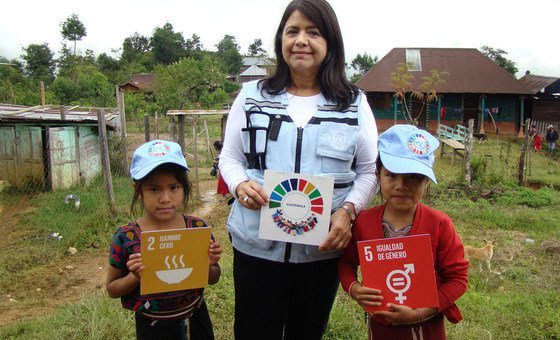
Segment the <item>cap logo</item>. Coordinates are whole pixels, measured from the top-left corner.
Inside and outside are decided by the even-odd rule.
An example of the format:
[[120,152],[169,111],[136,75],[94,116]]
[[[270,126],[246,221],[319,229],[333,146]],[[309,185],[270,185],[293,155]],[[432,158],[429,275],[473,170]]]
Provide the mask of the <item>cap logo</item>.
[[170,149],[170,146],[163,142],[159,141],[152,143],[148,149],[149,154],[154,157],[161,157],[165,156]]
[[416,154],[423,155],[427,154],[430,150],[430,146],[428,141],[426,137],[422,134],[418,133],[413,133],[408,139],[407,145],[408,145],[409,150]]

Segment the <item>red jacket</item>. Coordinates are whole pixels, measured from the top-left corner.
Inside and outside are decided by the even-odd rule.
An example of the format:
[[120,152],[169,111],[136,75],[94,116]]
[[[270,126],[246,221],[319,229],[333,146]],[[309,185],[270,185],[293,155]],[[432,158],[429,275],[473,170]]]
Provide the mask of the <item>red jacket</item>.
[[[432,253],[435,261],[434,267],[438,289],[439,308],[451,323],[456,323],[462,320],[462,315],[454,302],[465,293],[468,285],[468,261],[464,259],[464,248],[450,218],[441,212],[418,203],[413,225],[409,235],[427,234],[431,236]],[[341,283],[346,293],[352,283],[357,280],[357,268],[359,264],[359,258],[356,243],[357,241],[378,239],[384,238],[382,223],[382,218],[385,205],[381,205],[361,212],[357,218],[354,226],[352,239],[340,260],[338,266]],[[375,318],[381,322],[386,322],[381,318]]]

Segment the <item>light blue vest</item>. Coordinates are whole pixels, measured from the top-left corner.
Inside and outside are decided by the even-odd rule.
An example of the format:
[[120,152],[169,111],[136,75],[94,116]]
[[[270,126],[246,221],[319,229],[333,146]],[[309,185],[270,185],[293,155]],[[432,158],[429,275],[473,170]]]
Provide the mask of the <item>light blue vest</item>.
[[[358,104],[360,98],[343,112],[338,111],[334,105],[321,96],[319,100],[317,110],[304,128],[299,128],[293,123],[286,110],[288,103],[287,94],[273,96],[267,95],[263,96],[255,81],[244,84],[241,94],[244,98],[244,108],[247,120],[247,128],[242,129],[243,150],[247,160],[247,176],[262,185],[264,173],[264,169],[286,172],[295,172],[320,176],[330,176],[334,178],[335,185],[332,206],[333,211],[341,206],[352,185],[356,175],[353,169],[353,164],[360,127]],[[342,255],[340,251],[320,252],[317,246],[258,239],[259,230],[260,210],[255,211],[243,208],[236,199],[232,207],[227,223],[227,228],[231,235],[233,247],[245,254],[274,261],[300,263],[336,258]]]

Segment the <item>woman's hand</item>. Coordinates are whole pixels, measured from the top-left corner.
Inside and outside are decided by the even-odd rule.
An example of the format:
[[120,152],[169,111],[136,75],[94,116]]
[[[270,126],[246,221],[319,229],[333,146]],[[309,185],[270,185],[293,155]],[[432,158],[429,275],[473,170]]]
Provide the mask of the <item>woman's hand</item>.
[[220,243],[216,241],[212,240],[211,241],[209,251],[209,265],[212,266],[218,264],[219,261],[221,257],[221,254],[223,250]]
[[352,226],[351,220],[349,214],[343,209],[338,209],[331,215],[330,226],[330,230],[324,242],[319,246],[319,250],[324,251],[326,250],[343,249],[348,245],[352,236],[351,230]]
[[269,199],[267,194],[261,185],[254,181],[250,180],[239,184],[236,189],[236,194],[239,200],[241,205],[246,208],[253,210],[257,210],[268,203]]
[[141,276],[141,272],[145,269],[145,267],[142,263],[141,254],[139,253],[134,253],[129,256],[129,259],[126,264],[129,271],[131,273],[139,280]]
[[373,313],[374,315],[383,317],[386,321],[392,324],[404,324],[415,323],[421,321],[421,317],[416,310],[406,306],[389,303],[387,304],[388,311],[378,311]]
[[367,287],[364,287],[361,283],[357,282],[351,285],[350,294],[351,298],[355,300],[362,308],[371,307],[381,306],[381,302],[383,298],[380,290]]

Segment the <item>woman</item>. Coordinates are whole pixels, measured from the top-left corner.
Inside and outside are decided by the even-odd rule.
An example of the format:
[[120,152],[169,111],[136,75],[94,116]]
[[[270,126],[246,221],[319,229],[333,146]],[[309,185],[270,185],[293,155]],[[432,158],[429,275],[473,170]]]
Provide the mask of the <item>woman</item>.
[[533,139],[533,147],[535,151],[540,151],[542,147],[542,138],[541,138],[539,130],[535,127],[537,126],[533,124],[530,133],[530,135]]
[[547,127],[547,133],[545,138],[547,142],[550,155],[553,155],[556,145],[556,141],[558,140],[559,136],[555,129],[553,125],[552,124]]
[[[227,224],[234,250],[235,314],[235,338],[243,339],[320,339],[326,329],[329,315],[339,282],[337,272],[337,260],[350,240],[352,223],[356,214],[369,204],[376,182],[374,175],[377,134],[375,121],[364,94],[346,79],[344,71],[344,50],[341,32],[335,13],[325,0],[294,0],[287,6],[277,30],[275,38],[277,69],[273,75],[261,81],[246,83],[233,105],[229,117],[219,167],[230,190],[236,197]],[[334,177],[333,209],[328,236],[319,247],[299,244],[258,239],[260,207],[268,203],[268,194],[262,187],[264,169]]]

